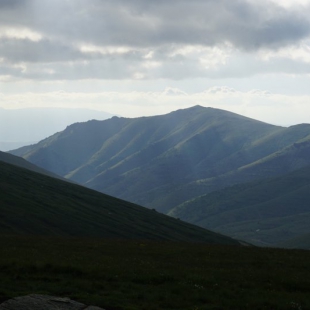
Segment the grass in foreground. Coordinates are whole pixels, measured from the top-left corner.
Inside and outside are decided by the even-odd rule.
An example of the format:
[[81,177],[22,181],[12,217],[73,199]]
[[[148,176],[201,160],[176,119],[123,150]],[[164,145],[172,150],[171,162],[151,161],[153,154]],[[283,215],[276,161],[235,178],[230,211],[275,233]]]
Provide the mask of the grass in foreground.
[[109,310],[146,309],[150,310],[179,309],[252,309],[310,309],[310,251],[267,249],[249,247],[221,246],[164,242],[128,241],[26,237],[0,237],[1,252],[0,261],[0,300],[31,293],[39,293],[69,297],[87,304],[97,305]]

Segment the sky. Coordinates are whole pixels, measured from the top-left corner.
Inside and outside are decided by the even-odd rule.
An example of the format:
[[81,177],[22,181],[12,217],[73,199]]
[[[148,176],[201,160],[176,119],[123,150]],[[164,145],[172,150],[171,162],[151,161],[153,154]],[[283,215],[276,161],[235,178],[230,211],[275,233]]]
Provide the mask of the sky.
[[0,0],[0,108],[14,109],[38,107],[88,108],[128,117],[156,115],[196,105],[227,110],[270,123],[287,126],[299,123],[310,123],[310,0],[157,0]]

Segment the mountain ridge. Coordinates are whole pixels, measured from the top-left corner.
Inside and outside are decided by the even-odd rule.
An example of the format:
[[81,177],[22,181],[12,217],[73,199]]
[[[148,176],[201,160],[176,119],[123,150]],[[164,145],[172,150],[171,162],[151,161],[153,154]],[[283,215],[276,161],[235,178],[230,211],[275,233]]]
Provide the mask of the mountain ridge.
[[[300,125],[287,128],[268,124],[226,111],[198,106],[187,109],[178,110],[165,115],[130,119],[128,118],[116,117],[103,121],[92,121],[70,125],[65,130],[50,137],[33,146],[16,150],[11,153],[22,157],[37,165],[69,179],[99,191],[164,212],[176,205],[170,206],[171,199],[179,202],[178,188],[195,187],[197,182],[201,184],[210,184],[210,189],[214,190],[241,181],[269,177],[268,169],[262,169],[262,159],[265,158],[264,164],[268,165],[277,152],[286,153],[282,150],[290,147],[296,158],[301,158],[301,151],[293,147],[295,143],[310,136],[310,125]],[[158,190],[161,197],[167,191],[172,198],[149,199],[148,197],[155,196]],[[310,160],[303,158],[295,169],[308,164]],[[288,152],[283,158],[284,166],[289,159]],[[282,173],[289,172],[282,168],[273,173]],[[173,184],[175,194],[169,193]]]
[[1,171],[0,180],[1,193],[0,198],[0,234],[15,235],[27,235],[87,237],[99,237],[125,239],[141,239],[192,242],[198,242],[214,244],[222,244],[240,245],[240,243],[230,238],[198,227],[142,207],[95,191],[81,186],[51,177],[0,160],[0,167]]
[[[195,198],[235,185],[281,176],[310,165],[310,124],[302,124],[286,127],[272,125],[223,110],[195,106],[188,109],[177,110],[168,114],[149,117],[130,118],[116,117],[103,121],[91,121],[70,125],[62,132],[57,133],[35,145],[12,152],[44,168],[83,185],[101,192],[168,214],[174,209]],[[296,225],[299,221],[293,220]]]
[[34,108],[12,109],[1,109],[0,118],[0,151],[7,151],[12,150],[15,148],[27,145],[31,141],[31,143],[35,143],[57,132],[64,130],[66,126],[73,123],[86,121],[92,119],[98,119],[102,120],[107,119],[114,115],[106,112],[79,108],[75,109],[65,108],[46,108]]
[[0,161],[9,164],[22,168],[35,172],[51,177],[59,179],[69,181],[64,178],[51,172],[41,168],[33,164],[18,156],[13,155],[5,152],[0,151]]
[[282,176],[246,183],[236,185],[195,198],[186,202],[171,210],[168,215],[177,217],[200,226],[230,235],[258,245],[263,245],[276,246],[281,243],[285,244],[286,240],[296,238],[300,235],[309,233],[310,223],[310,210],[309,206],[310,194],[310,165]]

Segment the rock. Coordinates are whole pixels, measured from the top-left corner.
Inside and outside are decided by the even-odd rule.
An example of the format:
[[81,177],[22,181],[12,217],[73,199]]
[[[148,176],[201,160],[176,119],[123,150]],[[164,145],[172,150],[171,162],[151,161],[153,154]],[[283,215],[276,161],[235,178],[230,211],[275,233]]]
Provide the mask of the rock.
[[45,295],[32,294],[25,296],[17,297],[6,301],[0,305],[0,310],[105,310],[99,307],[91,306],[87,306],[79,302],[72,300],[68,298],[57,297]]

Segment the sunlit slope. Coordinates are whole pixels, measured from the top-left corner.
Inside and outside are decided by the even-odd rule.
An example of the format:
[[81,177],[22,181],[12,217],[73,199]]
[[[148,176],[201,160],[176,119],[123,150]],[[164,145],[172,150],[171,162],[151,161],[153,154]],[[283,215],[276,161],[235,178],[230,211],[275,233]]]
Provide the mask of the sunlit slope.
[[0,234],[25,234],[71,236],[86,236],[116,238],[166,240],[231,244],[238,244],[238,242],[226,237],[163,215],[156,212],[97,192],[77,185],[53,178],[48,177],[4,162],[0,162],[1,173],[0,178]]
[[[307,140],[310,133],[310,125],[300,125],[287,128],[271,125],[222,110],[196,106],[191,108],[177,111],[165,115],[130,119],[117,117],[107,120],[73,124],[65,130],[50,137],[35,145],[14,151],[13,153],[21,156],[35,164],[99,191],[158,210],[165,213],[182,203],[199,195],[228,186],[232,184],[284,173],[297,169],[310,163],[310,156],[299,157],[302,152],[293,146]],[[288,149],[292,149],[292,157],[286,156]],[[284,154],[280,165],[279,153]],[[294,164],[289,162],[293,158]]]
[[303,234],[310,233],[310,166],[306,167],[283,176],[263,180],[250,183],[240,184],[196,198],[180,205],[172,210],[169,214],[203,227],[227,234],[236,238],[240,238],[253,243],[261,245],[275,245]]

